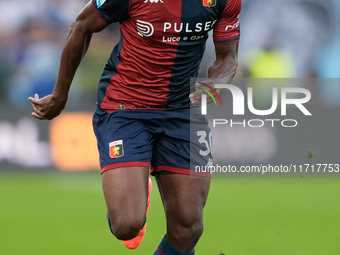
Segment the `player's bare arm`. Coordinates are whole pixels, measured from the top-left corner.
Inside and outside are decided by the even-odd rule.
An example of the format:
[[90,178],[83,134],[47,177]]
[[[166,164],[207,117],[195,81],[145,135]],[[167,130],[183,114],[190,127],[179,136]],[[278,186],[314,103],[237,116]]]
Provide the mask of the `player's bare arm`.
[[36,93],[34,97],[29,97],[29,100],[32,104],[34,111],[32,112],[32,116],[41,120],[46,119],[50,120],[59,115],[66,105],[69,89],[77,69],[90,44],[91,38],[93,33],[103,30],[108,24],[97,14],[90,1],[80,13],[70,28],[67,37],[62,54],[58,76],[53,93],[40,99]]
[[225,45],[215,45],[216,59],[212,66],[208,69],[208,78],[216,78],[222,82],[223,83],[227,83],[231,82],[232,78],[235,76],[238,64],[238,48],[239,42],[231,44]]
[[[208,78],[216,80],[221,83],[226,84],[230,83],[234,76],[235,76],[238,64],[238,47],[239,43],[238,42],[231,44],[216,44],[215,47],[216,59],[212,65],[208,70]],[[200,89],[195,89],[197,90],[189,95],[192,104],[197,105],[201,104],[201,94],[205,92]],[[209,97],[207,101],[209,103],[213,102],[212,98]],[[196,86],[204,86],[197,82]],[[207,83],[211,83],[208,80]]]

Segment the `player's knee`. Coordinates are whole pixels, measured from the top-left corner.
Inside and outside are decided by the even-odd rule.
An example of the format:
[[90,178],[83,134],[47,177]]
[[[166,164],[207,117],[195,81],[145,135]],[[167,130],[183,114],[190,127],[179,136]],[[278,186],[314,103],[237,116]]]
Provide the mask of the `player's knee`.
[[192,243],[193,245],[197,243],[203,233],[203,226],[202,222],[198,221],[193,224],[189,226],[187,225],[177,224],[179,225],[172,227],[172,232],[173,238],[177,240],[177,242]]
[[203,224],[201,220],[195,220],[191,219],[191,220],[186,221],[180,220],[177,224],[173,224],[169,229],[172,233],[173,238],[180,242],[196,244],[200,238],[203,232]]
[[116,219],[111,222],[111,229],[117,239],[122,240],[129,240],[137,236],[139,232],[143,227],[144,223],[144,220],[140,220],[133,218],[129,219],[125,218],[120,218],[122,219]]

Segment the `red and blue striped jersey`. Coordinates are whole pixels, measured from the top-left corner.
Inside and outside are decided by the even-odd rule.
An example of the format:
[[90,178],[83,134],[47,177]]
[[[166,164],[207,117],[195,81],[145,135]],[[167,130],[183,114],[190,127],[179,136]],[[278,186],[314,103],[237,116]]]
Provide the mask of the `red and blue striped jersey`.
[[177,110],[189,108],[190,104],[189,98],[191,78],[197,77],[199,66],[203,56],[209,31],[213,30],[214,44],[228,44],[237,42],[240,36],[239,21],[239,16],[241,8],[241,0],[92,0],[94,8],[107,23],[120,22],[121,38],[119,42],[114,48],[106,65],[100,80],[98,90],[98,108],[108,112],[112,112],[118,109],[142,109],[165,110]]

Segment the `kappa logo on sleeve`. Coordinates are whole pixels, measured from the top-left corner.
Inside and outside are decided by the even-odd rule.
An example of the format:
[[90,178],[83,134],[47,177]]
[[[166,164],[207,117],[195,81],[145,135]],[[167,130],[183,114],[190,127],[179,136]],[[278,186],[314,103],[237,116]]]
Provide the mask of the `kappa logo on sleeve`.
[[107,0],[97,0],[97,8],[100,8],[106,1]]
[[124,156],[123,141],[124,140],[118,140],[109,143],[109,147],[110,157],[112,158],[116,158]]

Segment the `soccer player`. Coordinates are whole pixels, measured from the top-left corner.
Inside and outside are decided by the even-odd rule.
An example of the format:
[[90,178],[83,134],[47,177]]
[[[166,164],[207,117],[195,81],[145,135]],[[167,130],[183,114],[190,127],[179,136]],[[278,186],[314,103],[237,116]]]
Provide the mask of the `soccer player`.
[[213,37],[215,45],[216,59],[208,71],[209,85],[215,77],[228,84],[236,73],[238,44],[240,34],[238,21],[242,0],[92,0],[83,9],[70,29],[64,47],[57,81],[52,94],[42,98],[37,95],[28,99],[32,102],[34,111],[31,116],[40,119],[52,119],[60,114],[66,103],[70,86],[76,70],[90,43],[91,35],[104,29],[111,23],[120,22],[121,39],[112,51],[99,82],[97,104],[93,119],[94,130],[97,138],[101,164],[103,189],[108,211],[108,219],[110,228],[115,237],[121,240],[130,248],[137,248],[145,232],[146,213],[148,205],[149,179],[149,167],[156,178],[163,203],[167,222],[167,232],[153,255],[171,255],[194,254],[194,248],[203,231],[203,208],[207,199],[210,183],[210,177],[191,178],[191,159],[194,164],[205,166],[211,162],[210,131],[204,116],[193,114],[190,127],[190,106],[200,104],[202,90],[191,86],[190,80],[196,77],[204,51],[209,30],[213,30]]

